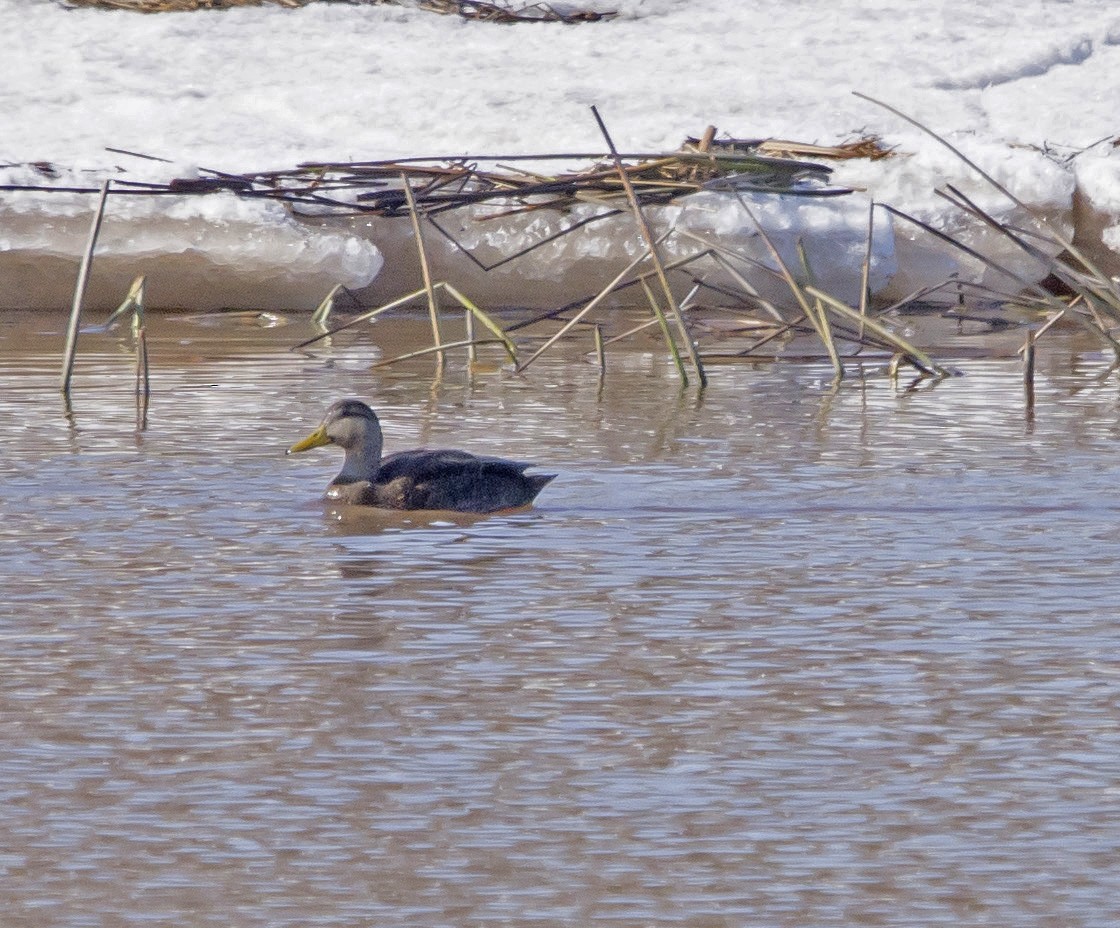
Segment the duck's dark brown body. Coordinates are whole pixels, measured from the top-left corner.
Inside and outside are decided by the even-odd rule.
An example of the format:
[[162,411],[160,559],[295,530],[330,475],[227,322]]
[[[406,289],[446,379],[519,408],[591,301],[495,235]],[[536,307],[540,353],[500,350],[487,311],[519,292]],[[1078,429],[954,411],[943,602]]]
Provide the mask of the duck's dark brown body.
[[342,471],[329,486],[326,497],[347,503],[399,510],[442,510],[483,513],[528,506],[555,475],[525,475],[529,464],[453,450],[417,450],[401,452],[381,458],[382,437],[379,422],[371,408],[356,399],[333,403],[319,428],[288,451],[292,453],[327,444],[338,444],[347,453]]
[[458,450],[413,450],[391,455],[383,459],[372,480],[330,484],[328,497],[356,504],[403,510],[443,510],[484,513],[528,505],[556,475],[525,475],[524,470],[531,465],[495,458],[480,457]]

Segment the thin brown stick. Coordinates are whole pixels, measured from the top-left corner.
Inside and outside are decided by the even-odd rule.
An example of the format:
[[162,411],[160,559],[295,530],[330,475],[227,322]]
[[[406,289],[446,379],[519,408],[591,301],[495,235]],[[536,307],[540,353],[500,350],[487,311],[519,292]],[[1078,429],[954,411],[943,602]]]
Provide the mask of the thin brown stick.
[[869,286],[873,247],[875,204],[873,200],[869,205],[868,216],[867,245],[861,271],[861,284],[859,306],[861,321],[859,331],[861,340],[864,332],[863,319],[867,314],[870,297],[870,290]]
[[649,256],[649,251],[644,251],[625,268],[614,277],[600,293],[591,300],[578,312],[556,333],[547,340],[526,361],[519,365],[518,372],[523,371],[551,346],[572,328],[611,293],[625,277],[631,273],[635,268]]
[[[374,369],[394,364],[401,361],[408,360],[434,353],[441,353],[452,349],[466,347],[470,344],[466,339],[452,342],[431,346],[376,362],[372,365]],[[479,345],[494,344],[500,344],[502,340],[495,338],[477,340],[475,344]]]
[[749,357],[755,354],[759,348],[797,328],[801,322],[806,320],[806,315],[802,311],[791,321],[782,325],[773,332],[763,337],[747,348],[737,353],[738,357]]
[[146,405],[150,397],[149,360],[145,327],[141,326],[137,332],[136,355],[136,389],[137,401]]
[[74,292],[65,345],[60,387],[62,393],[69,398],[83,302],[88,286],[90,269],[92,264],[93,255],[103,218],[111,181],[107,178],[101,185],[98,204],[92,220],[86,249],[81,262]]
[[[664,267],[659,255],[656,241],[642,211],[629,175],[623,166],[621,158],[605,124],[596,107],[592,105],[591,109],[610,151],[624,188],[640,232],[647,246],[667,303],[670,308],[686,349],[697,375],[701,388],[707,385],[707,379],[703,365],[668,282]],[[681,372],[682,380],[687,384],[687,378],[682,368]]]
[[412,292],[374,309],[362,313],[328,330],[292,346],[289,350],[294,351],[300,350],[386,312],[404,305],[425,295],[425,289],[421,289]]
[[442,349],[442,338],[439,325],[439,310],[424,244],[419,216],[409,180],[406,174],[402,172],[400,178],[404,186],[404,193],[407,201],[419,258],[425,292],[426,292],[433,335],[433,343],[436,348],[437,363],[441,368],[445,363],[445,355]]
[[624,339],[632,335],[658,324],[658,320],[654,318],[645,321],[627,330],[604,341],[604,346],[608,346]]
[[475,341],[474,322],[474,315],[468,307],[464,311],[465,333],[468,344],[468,361],[470,365],[474,365],[477,360],[477,354]]
[[593,327],[595,349],[597,358],[599,371],[600,375],[604,375],[606,371],[606,361],[604,347],[604,341],[602,332],[602,328],[598,323]]
[[682,384],[687,385],[688,382],[683,363],[669,327],[667,319],[658,302],[657,298],[649,284],[647,279],[644,275],[639,281],[648,303],[652,309],[663,336],[667,344],[673,360],[682,378]]

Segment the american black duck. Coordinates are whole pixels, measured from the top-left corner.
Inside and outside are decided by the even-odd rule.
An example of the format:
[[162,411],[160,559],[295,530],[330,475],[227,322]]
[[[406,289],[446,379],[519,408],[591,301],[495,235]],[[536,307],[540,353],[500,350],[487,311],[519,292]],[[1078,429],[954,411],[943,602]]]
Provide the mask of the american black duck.
[[350,398],[332,403],[318,428],[287,451],[291,454],[334,443],[346,453],[342,469],[327,488],[326,498],[348,503],[397,510],[442,510],[482,513],[528,506],[556,474],[526,475],[529,464],[453,450],[414,450],[398,452],[382,458],[383,435],[377,415],[367,404]]

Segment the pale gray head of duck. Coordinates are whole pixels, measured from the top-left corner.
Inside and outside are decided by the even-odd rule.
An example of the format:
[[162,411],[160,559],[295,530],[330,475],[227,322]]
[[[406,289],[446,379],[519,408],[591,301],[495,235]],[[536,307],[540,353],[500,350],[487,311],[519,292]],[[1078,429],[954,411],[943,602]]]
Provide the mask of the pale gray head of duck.
[[371,479],[380,463],[382,447],[382,434],[378,418],[370,406],[358,400],[348,399],[335,402],[328,409],[320,425],[310,434],[289,448],[287,453],[291,454],[330,444],[338,445],[346,453],[343,469],[332,483],[347,483]]

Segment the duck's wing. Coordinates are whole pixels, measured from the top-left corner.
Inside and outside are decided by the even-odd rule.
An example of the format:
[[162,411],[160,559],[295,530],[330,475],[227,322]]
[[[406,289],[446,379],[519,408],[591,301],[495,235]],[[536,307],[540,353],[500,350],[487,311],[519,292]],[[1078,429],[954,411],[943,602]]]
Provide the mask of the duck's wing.
[[456,450],[416,450],[397,453],[384,458],[369,488],[370,504],[397,509],[437,509],[470,512],[488,512],[527,505],[555,475],[527,475],[523,473],[531,464],[478,455]]

